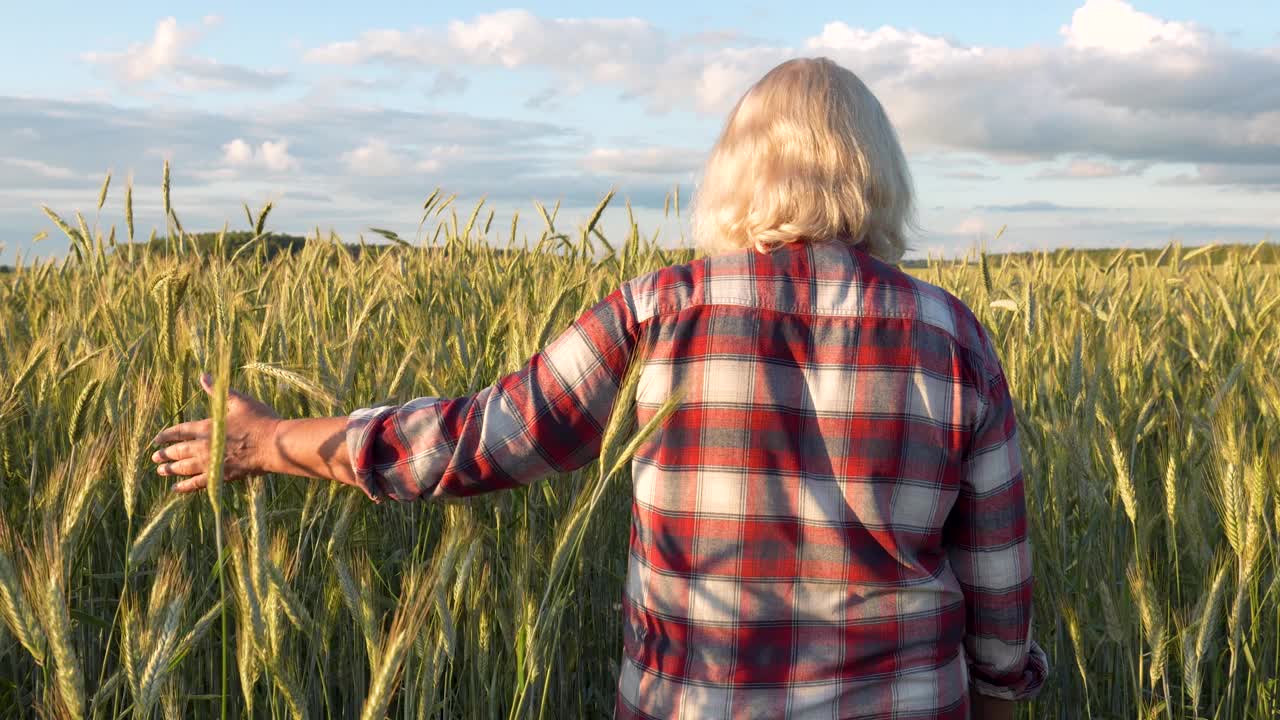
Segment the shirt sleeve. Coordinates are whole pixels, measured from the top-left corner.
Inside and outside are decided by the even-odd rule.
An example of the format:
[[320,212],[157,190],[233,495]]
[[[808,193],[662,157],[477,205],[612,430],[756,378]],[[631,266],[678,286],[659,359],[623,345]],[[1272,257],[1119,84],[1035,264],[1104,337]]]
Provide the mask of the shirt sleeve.
[[345,437],[358,486],[374,501],[469,496],[529,483],[555,472],[568,472],[590,463],[600,452],[601,438],[638,335],[634,307],[624,285],[579,317],[566,330],[521,368],[470,396],[454,398],[420,397],[403,404],[362,408],[349,413]]
[[945,533],[950,563],[963,591],[966,609],[966,630],[963,642],[969,669],[971,691],[1008,700],[1025,700],[1037,695],[1049,671],[1048,658],[1032,636],[1032,575],[1031,550],[1028,538],[1022,469],[1013,405],[1006,378],[997,360],[994,375],[988,379],[983,406],[971,436],[968,452],[963,462],[960,493],[948,517]]

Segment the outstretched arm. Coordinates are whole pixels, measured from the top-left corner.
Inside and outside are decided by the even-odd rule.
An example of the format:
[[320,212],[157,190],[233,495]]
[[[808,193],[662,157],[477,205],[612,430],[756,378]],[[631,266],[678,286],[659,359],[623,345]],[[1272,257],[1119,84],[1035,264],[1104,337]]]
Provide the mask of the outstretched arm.
[[[527,483],[554,472],[569,472],[596,458],[603,430],[637,339],[637,325],[627,291],[618,289],[585,313],[523,367],[473,395],[448,399],[423,396],[401,405],[362,408],[346,416],[282,421],[269,406],[233,390],[227,404],[227,441],[223,472],[229,480],[269,472],[335,480],[361,488],[373,500],[472,495]],[[187,493],[205,487],[211,422],[207,419],[174,425],[158,434],[154,444],[173,443],[152,455],[161,475],[184,476],[172,489]],[[200,379],[205,392],[214,391],[207,375]]]
[[582,314],[550,344],[521,367],[471,396],[448,399],[424,396],[401,405],[364,408],[350,414],[346,432],[347,449],[357,485],[374,501],[468,496],[526,484],[553,473],[574,471],[598,456],[602,436],[640,332],[626,284]]

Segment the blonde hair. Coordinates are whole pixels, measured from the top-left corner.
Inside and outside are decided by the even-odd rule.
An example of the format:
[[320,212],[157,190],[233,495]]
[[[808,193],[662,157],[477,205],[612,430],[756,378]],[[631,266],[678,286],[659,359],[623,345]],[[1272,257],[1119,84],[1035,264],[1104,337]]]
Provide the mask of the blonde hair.
[[702,252],[712,254],[753,246],[763,253],[802,239],[837,239],[854,245],[887,262],[897,262],[907,249],[905,233],[912,224],[914,208],[911,177],[897,135],[877,98],[855,74],[825,57],[787,60],[769,71],[738,100],[709,156],[694,196],[691,218],[694,241]]

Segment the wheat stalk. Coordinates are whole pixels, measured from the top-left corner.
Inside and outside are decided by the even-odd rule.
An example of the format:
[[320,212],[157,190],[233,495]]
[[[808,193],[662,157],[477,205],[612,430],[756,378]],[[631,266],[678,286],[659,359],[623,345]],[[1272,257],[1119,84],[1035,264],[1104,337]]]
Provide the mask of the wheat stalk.
[[420,576],[410,576],[405,581],[398,604],[398,609],[387,634],[380,648],[376,666],[361,715],[362,720],[379,720],[385,716],[395,685],[395,680],[404,662],[406,654],[424,619],[432,594],[433,584]]
[[126,563],[129,567],[136,568],[152,554],[158,545],[163,533],[171,524],[180,509],[186,505],[188,498],[182,495],[173,494],[154,506],[148,519],[138,533],[129,551]]
[[179,639],[179,626],[191,587],[181,567],[181,561],[174,556],[170,555],[162,559],[151,592],[151,600],[148,616],[149,631],[148,636],[147,659],[138,672],[136,702],[141,716],[147,717],[158,698],[168,675],[168,669]]
[[1129,466],[1128,460],[1121,451],[1114,431],[1108,431],[1108,441],[1111,451],[1111,456],[1116,475],[1116,485],[1125,513],[1133,527],[1137,529],[1137,490]]
[[1210,587],[1206,594],[1201,598],[1199,616],[1194,642],[1183,642],[1183,675],[1185,688],[1193,708],[1199,710],[1202,684],[1200,666],[1208,651],[1208,646],[1212,639],[1217,614],[1225,586],[1226,577],[1230,566],[1225,562],[1219,562]]
[[55,664],[55,678],[60,706],[71,718],[83,718],[85,714],[85,692],[79,657],[74,648],[70,615],[64,591],[64,569],[61,545],[57,540],[57,533],[53,525],[46,525],[44,533],[44,551],[41,558],[44,569],[43,594],[38,607]]
[[45,661],[46,639],[42,628],[23,588],[19,573],[13,562],[19,542],[13,533],[4,515],[0,513],[0,607],[7,625],[16,638],[38,664],[43,665]]

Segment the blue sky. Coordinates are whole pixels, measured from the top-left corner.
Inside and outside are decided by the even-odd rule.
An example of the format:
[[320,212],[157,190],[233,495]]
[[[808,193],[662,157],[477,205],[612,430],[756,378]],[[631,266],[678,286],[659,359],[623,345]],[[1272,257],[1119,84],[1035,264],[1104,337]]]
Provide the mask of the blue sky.
[[[664,194],[678,183],[687,197],[728,108],[747,86],[776,63],[798,55],[827,55],[859,74],[883,101],[910,157],[921,211],[917,250],[954,254],[986,240],[992,248],[1159,245],[1170,240],[1255,242],[1280,229],[1280,4],[1253,2],[1046,0],[1034,3],[650,3],[628,6],[581,2],[455,5],[445,11],[391,2],[282,4],[229,2],[208,5],[141,2],[110,6],[48,1],[8,7],[0,37],[0,152],[0,260],[65,252],[66,246],[39,210],[42,202],[67,216],[79,209],[101,226],[120,222],[120,185],[131,175],[141,227],[160,225],[159,174],[165,158],[173,163],[174,206],[188,229],[244,225],[242,204],[276,203],[272,226],[285,232],[336,231],[349,240],[373,225],[413,235],[422,198],[437,186],[458,193],[463,213],[483,196],[506,228],[512,211],[536,218],[533,201],[562,202],[561,227],[573,227],[610,186],[632,202],[642,229],[677,243],[684,227],[661,214]],[[117,190],[102,213],[93,212],[102,176],[111,169]],[[620,233],[625,217],[620,207],[606,218],[606,230]]]

